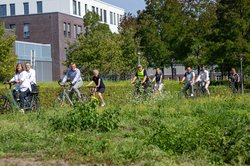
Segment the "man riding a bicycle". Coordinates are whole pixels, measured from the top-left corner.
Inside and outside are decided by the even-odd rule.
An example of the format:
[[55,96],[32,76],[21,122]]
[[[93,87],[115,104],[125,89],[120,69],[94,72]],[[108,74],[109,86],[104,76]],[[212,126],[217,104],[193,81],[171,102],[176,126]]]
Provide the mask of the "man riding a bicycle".
[[187,95],[187,90],[190,89],[190,95],[191,97],[195,96],[193,94],[193,85],[195,82],[195,74],[192,70],[190,66],[189,66],[186,68],[186,72],[183,77],[181,81],[179,82],[182,83],[186,80],[186,83],[183,89],[183,91],[185,95],[186,97]]
[[133,79],[131,83],[132,84],[134,84],[137,79],[140,81],[142,82],[140,83],[144,86],[143,87],[145,91],[150,85],[149,79],[147,73],[147,71],[146,70],[142,68],[142,65],[138,65],[138,70]]
[[196,80],[196,82],[200,82],[200,86],[203,87],[204,87],[205,90],[210,97],[210,92],[208,88],[208,87],[210,83],[209,73],[206,69],[204,65],[201,69],[201,71],[199,75]]
[[77,67],[76,69],[76,65],[75,63],[71,63],[71,67],[67,70],[67,72],[62,81],[63,84],[65,84],[68,78],[70,79],[71,89],[70,87],[71,90],[69,94],[69,97],[72,102],[72,97],[75,91],[77,93],[78,99],[81,99],[81,95],[79,89],[83,84],[83,83],[80,70]]

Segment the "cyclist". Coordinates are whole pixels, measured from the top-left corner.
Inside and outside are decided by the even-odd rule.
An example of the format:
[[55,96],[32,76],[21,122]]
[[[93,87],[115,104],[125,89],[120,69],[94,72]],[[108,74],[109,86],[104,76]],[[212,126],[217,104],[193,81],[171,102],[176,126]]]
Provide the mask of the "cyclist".
[[160,93],[162,93],[163,85],[162,81],[163,79],[163,75],[160,69],[158,68],[157,67],[155,75],[152,81],[153,82],[155,82],[154,87],[154,91],[156,91],[158,89]]
[[204,65],[201,69],[201,71],[199,75],[196,80],[197,83],[199,81],[203,87],[203,83],[205,88],[205,89],[208,95],[210,96],[210,92],[208,88],[208,87],[210,83],[209,73],[205,66]]
[[96,86],[93,91],[93,95],[95,95],[95,92],[98,92],[98,96],[100,99],[102,103],[101,106],[105,106],[106,105],[104,101],[104,99],[102,95],[105,91],[105,86],[102,78],[100,77],[99,72],[98,70],[93,70],[93,75],[94,75],[91,82],[87,85],[87,87],[94,83],[96,84]]
[[147,71],[141,67],[143,66],[142,65],[138,65],[138,70],[133,79],[131,83],[133,84],[137,79],[142,82],[141,83],[143,86],[145,91],[150,85],[149,79],[147,73]]
[[19,62],[16,66],[16,70],[15,75],[8,83],[15,83],[16,85],[16,86],[13,90],[13,95],[16,99],[19,92],[20,92],[19,96],[20,100],[20,112],[24,113],[24,101],[25,97],[29,94],[31,90],[31,86],[29,80],[27,78],[27,73],[28,72],[24,71],[23,65],[20,63]]
[[189,65],[186,69],[186,72],[183,77],[181,81],[179,82],[182,83],[186,80],[186,83],[184,87],[183,91],[187,97],[187,90],[190,89],[190,96],[193,97],[193,85],[195,82],[195,74],[192,70],[190,66]]
[[36,90],[36,73],[34,69],[32,69],[30,63],[26,63],[25,66],[28,78],[30,82],[31,86],[31,90],[34,91]]
[[231,75],[229,77],[229,81],[233,90],[233,93],[237,93],[239,89],[239,85],[240,79],[239,73],[238,75],[235,68],[232,68],[231,71]]
[[75,63],[71,63],[71,67],[67,70],[67,72],[62,81],[62,83],[65,83],[69,77],[70,80],[71,90],[69,94],[69,97],[72,102],[72,97],[74,93],[75,92],[76,92],[79,100],[81,100],[81,95],[79,89],[83,84],[83,83],[80,70],[77,67],[76,69],[76,65]]

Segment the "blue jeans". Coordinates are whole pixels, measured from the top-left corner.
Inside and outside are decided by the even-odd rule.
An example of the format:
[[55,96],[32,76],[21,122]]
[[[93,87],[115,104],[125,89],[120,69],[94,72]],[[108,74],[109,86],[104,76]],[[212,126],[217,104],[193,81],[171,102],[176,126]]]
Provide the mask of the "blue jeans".
[[185,84],[183,91],[187,97],[187,90],[190,89],[190,94],[193,94],[193,84],[192,86],[190,82],[189,82]]
[[24,102],[25,98],[30,92],[30,91],[28,88],[27,90],[23,92],[21,91],[19,96],[20,100],[20,108],[23,109],[24,107]]

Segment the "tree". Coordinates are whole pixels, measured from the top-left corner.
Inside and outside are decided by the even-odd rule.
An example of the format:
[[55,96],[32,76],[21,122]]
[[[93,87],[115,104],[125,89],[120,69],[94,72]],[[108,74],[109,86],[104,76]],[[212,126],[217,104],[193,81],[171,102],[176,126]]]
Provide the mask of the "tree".
[[177,0],[146,0],[146,10],[140,13],[138,18],[140,26],[138,33],[141,38],[141,45],[145,46],[144,52],[147,59],[149,63],[150,67],[158,67],[162,68],[172,66],[172,78],[173,76],[173,65],[174,61],[178,63],[183,63],[183,60],[187,57],[189,50],[189,42],[186,33],[188,32],[185,25],[186,18],[182,9],[182,4]]
[[125,75],[130,74],[130,75],[136,70],[137,66],[136,64],[139,63],[143,65],[145,67],[147,66],[147,62],[143,54],[138,55],[139,52],[137,51],[140,51],[140,53],[144,53],[142,51],[143,48],[140,48],[140,43],[138,35],[137,37],[136,35],[138,28],[138,22],[137,17],[134,16],[130,13],[126,14],[125,14],[120,24],[119,29],[119,33],[121,37],[121,45],[123,64],[124,77],[128,77]]
[[218,8],[216,12],[217,18],[215,38],[214,39],[216,46],[213,52],[213,59],[216,64],[218,64],[222,72],[222,73],[229,72],[231,67],[239,68],[240,56],[244,56],[244,61],[249,63],[250,59],[249,52],[250,54],[250,43],[249,45],[250,39],[250,0],[240,0],[236,1],[226,0],[219,0],[218,3]]
[[184,62],[184,64],[189,65],[195,67],[197,67],[199,73],[200,66],[203,64],[204,65],[212,65],[209,60],[210,54],[211,56],[210,48],[213,47],[213,43],[210,42],[211,36],[213,33],[213,26],[215,25],[216,21],[216,17],[215,13],[216,9],[216,3],[212,0],[184,0],[180,3],[182,3],[182,9],[185,14],[186,17],[185,26],[188,33],[186,33],[188,41],[189,49],[188,56],[187,58]]
[[[112,79],[117,79],[127,76],[130,72],[135,58],[133,53],[127,52],[130,48],[134,48],[133,42],[130,42],[131,36],[122,35],[113,33],[112,34],[108,26],[108,25],[100,23],[99,17],[96,13],[88,12],[84,17],[85,32],[78,36],[78,40],[70,45],[66,55],[67,57],[66,63],[68,66],[71,62],[75,62],[77,66],[84,66],[83,75],[89,75],[93,69],[99,69],[102,75],[104,75],[107,77],[112,77]],[[122,31],[123,32],[127,31],[124,28]]]
[[6,34],[4,25],[2,23],[0,26],[0,81],[6,81],[10,79],[13,74],[12,70],[13,71],[14,71],[16,62],[16,56],[14,56],[14,50],[13,52],[14,47],[15,37],[14,35],[10,35]]

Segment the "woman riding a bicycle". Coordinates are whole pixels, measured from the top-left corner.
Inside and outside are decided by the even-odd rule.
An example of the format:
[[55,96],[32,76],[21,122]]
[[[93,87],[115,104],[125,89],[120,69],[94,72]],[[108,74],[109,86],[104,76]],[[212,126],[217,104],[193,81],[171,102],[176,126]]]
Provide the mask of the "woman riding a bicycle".
[[154,91],[155,93],[158,89],[159,93],[162,93],[163,87],[163,80],[162,82],[163,78],[163,75],[160,69],[158,68],[157,67],[155,75],[152,81],[152,83],[155,82],[154,87]]
[[27,73],[28,72],[24,71],[23,65],[20,63],[19,62],[16,66],[16,70],[15,75],[8,83],[11,84],[16,84],[16,86],[13,90],[13,94],[17,99],[18,97],[18,93],[20,92],[19,96],[20,100],[20,112],[24,112],[24,102],[25,98],[31,91],[31,87],[30,82],[27,78]]

